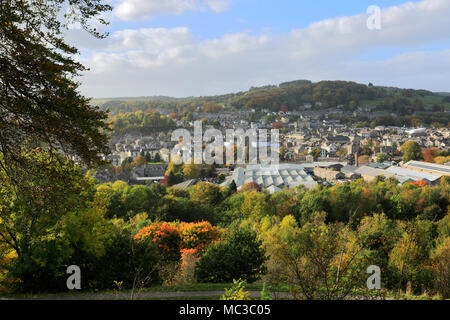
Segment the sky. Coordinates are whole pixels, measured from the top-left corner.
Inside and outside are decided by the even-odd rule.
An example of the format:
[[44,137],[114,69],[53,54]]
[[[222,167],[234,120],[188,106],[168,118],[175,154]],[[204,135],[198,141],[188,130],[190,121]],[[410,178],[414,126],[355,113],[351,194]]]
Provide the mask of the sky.
[[425,0],[419,1],[389,0],[182,0],[106,0],[115,8],[103,17],[111,24],[102,30],[109,32],[107,39],[96,39],[74,25],[66,33],[66,40],[80,49],[79,60],[90,69],[80,77],[82,93],[92,98],[149,96],[158,95],[180,97],[214,95],[248,90],[251,86],[261,86],[299,79],[318,80],[343,80],[404,88],[425,89],[437,92],[450,90],[450,0]]

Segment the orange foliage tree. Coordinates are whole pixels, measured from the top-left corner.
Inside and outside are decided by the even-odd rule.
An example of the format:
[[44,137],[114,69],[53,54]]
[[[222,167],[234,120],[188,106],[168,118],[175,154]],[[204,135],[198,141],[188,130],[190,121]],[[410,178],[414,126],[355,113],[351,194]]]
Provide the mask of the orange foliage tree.
[[203,253],[211,243],[219,241],[223,231],[216,226],[212,226],[210,222],[205,221],[194,223],[174,222],[155,222],[141,229],[134,237],[135,241],[143,240],[149,238],[166,252],[189,253]]
[[274,122],[271,127],[273,128],[271,129],[282,129],[284,127],[283,124],[284,123],[278,122]]
[[360,156],[358,158],[358,164],[361,165],[368,164],[370,162],[369,157],[370,156],[364,155]]
[[429,148],[427,149],[423,149],[421,153],[422,157],[426,163],[427,162],[433,163],[435,162],[435,158],[437,157],[439,153],[439,149],[437,148]]
[[420,188],[424,187],[428,186],[428,185],[427,181],[426,181],[422,179],[423,180],[413,181],[415,182],[410,182],[410,184],[418,187],[422,187]]

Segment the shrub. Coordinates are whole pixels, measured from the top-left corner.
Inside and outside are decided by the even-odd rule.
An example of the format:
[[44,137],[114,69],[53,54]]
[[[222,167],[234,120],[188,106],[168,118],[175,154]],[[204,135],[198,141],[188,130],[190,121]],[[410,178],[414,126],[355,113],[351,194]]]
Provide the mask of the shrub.
[[138,242],[144,240],[149,239],[156,244],[163,254],[173,259],[174,260],[178,260],[180,251],[182,239],[181,234],[178,228],[173,224],[165,222],[161,223],[157,222],[143,228],[134,236],[134,240]]
[[262,243],[258,241],[256,233],[246,229],[235,229],[227,233],[223,241],[210,246],[204,255],[202,256],[196,269],[196,274],[198,281],[215,283],[226,282],[231,282],[235,279],[242,279],[248,282],[254,282],[265,272],[265,268],[264,264],[266,260],[264,249],[261,247]]
[[247,291],[245,291],[245,285],[246,285],[245,281],[244,281],[240,279],[238,280],[233,280],[233,285],[230,289],[225,289],[225,293],[221,298],[221,300],[251,300],[250,297],[250,293]]

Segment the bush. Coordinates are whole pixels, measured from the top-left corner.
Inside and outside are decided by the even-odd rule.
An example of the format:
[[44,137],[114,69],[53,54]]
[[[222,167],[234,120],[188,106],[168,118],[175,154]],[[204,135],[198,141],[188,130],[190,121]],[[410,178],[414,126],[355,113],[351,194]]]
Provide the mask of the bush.
[[[85,261],[85,263],[79,264],[82,274],[82,285],[85,284],[84,289],[93,289],[98,290],[111,289],[115,288],[115,282],[122,282],[122,287],[128,289],[133,287],[133,285],[142,285],[159,284],[161,281],[158,274],[160,267],[161,255],[156,245],[150,239],[146,239],[139,241],[134,241],[131,233],[125,228],[120,230],[116,230],[105,249],[105,254],[98,259]],[[73,261],[80,261],[81,257]]]
[[246,300],[251,300],[250,297],[250,293],[244,289],[246,288],[245,287],[246,283],[240,279],[238,280],[233,280],[233,284],[232,288],[226,289],[225,288],[225,293],[221,298],[221,300],[241,300],[239,301]]
[[265,268],[264,264],[266,260],[264,249],[261,247],[262,242],[257,240],[257,234],[247,229],[234,229],[227,233],[223,241],[216,244],[211,245],[206,252],[201,258],[196,269],[196,275],[199,282],[210,282],[214,283],[231,282],[236,279],[241,279],[250,283],[255,281],[265,272]]

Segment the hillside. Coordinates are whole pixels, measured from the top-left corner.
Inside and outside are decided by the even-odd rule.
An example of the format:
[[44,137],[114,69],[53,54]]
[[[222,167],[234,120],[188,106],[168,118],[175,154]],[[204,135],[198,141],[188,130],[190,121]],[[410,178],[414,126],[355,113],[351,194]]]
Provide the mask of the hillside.
[[104,110],[109,110],[113,116],[122,113],[133,113],[137,111],[159,111],[165,113],[175,113],[181,115],[198,110],[198,106],[204,112],[218,112],[225,106],[237,109],[253,109],[257,112],[264,110],[276,111],[285,110],[297,110],[306,105],[311,105],[311,110],[321,110],[339,107],[346,113],[351,114],[360,107],[371,106],[373,110],[388,116],[394,114],[400,118],[385,124],[398,124],[409,125],[415,117],[420,123],[429,125],[433,123],[447,126],[450,120],[448,110],[450,110],[450,97],[442,93],[434,93],[430,91],[368,85],[344,81],[323,81],[315,83],[307,80],[298,80],[282,83],[277,86],[252,87],[248,91],[214,96],[181,98],[159,97],[149,97],[114,99],[104,99],[93,101]]

